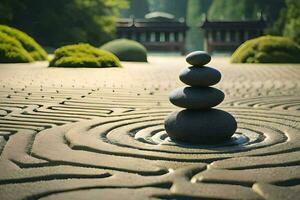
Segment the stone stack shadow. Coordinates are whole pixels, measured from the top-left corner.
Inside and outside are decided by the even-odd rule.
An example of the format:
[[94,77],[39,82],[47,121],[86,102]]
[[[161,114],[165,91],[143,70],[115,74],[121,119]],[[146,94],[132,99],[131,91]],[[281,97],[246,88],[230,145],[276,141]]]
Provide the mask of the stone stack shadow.
[[230,139],[237,129],[237,124],[235,118],[230,114],[221,110],[212,108],[218,105],[223,101],[225,96],[223,92],[210,86],[217,84],[221,79],[221,73],[215,69],[204,65],[210,62],[211,58],[206,52],[200,51],[196,51],[186,55],[186,61],[193,66],[191,66],[182,70],[179,76],[180,80],[190,86],[176,89],[171,93],[169,98],[171,103],[179,107],[185,108],[184,110],[172,112],[165,120],[165,127],[166,131],[172,140],[186,143],[199,144],[215,144],[224,142]]

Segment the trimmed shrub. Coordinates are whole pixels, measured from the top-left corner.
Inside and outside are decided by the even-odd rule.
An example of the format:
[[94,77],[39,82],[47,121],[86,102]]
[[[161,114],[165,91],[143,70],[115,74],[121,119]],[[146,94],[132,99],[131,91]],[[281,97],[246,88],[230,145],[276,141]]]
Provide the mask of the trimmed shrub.
[[32,57],[30,55],[23,47],[19,41],[18,41],[14,38],[4,33],[0,32],[0,63],[25,63],[34,61]]
[[263,36],[256,38],[252,39],[245,42],[234,52],[231,58],[231,63],[300,63],[300,47],[296,43],[289,39],[284,37],[276,36]]
[[11,27],[4,25],[0,25],[0,32],[4,33],[16,39],[31,56],[34,60],[38,61],[43,60],[47,60],[48,58],[47,54],[45,51],[35,40],[25,33],[21,31]]
[[126,61],[143,62],[147,62],[147,51],[145,47],[141,44],[135,41],[126,39],[117,39],[107,43],[100,47],[100,48],[111,52],[117,56],[121,61]]
[[98,68],[111,67],[121,67],[120,61],[119,60],[116,56],[109,52],[104,50],[101,50],[88,44],[82,44],[84,43],[80,44],[77,44],[64,46],[59,48],[55,50],[54,54],[54,58],[50,63],[49,67],[89,67],[93,68],[100,67]]

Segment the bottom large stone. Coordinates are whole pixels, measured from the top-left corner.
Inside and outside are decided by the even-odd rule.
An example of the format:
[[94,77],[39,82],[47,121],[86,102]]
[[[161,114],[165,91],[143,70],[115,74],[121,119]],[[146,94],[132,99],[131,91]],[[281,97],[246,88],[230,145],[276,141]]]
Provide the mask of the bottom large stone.
[[237,128],[237,124],[234,117],[230,114],[224,111],[216,109],[210,109],[208,110],[187,110],[177,111],[172,113],[166,118],[165,123],[165,128],[168,134],[171,139],[176,141],[195,144],[215,144],[223,142],[230,139],[235,132]]

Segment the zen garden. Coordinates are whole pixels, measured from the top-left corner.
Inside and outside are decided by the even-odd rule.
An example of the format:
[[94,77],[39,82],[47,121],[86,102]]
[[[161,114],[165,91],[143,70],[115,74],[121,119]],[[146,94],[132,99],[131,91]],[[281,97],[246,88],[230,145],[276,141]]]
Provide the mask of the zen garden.
[[0,0],[0,200],[7,200],[74,200],[100,199],[107,200],[139,200],[254,199],[295,200],[300,198],[300,0],[59,0]]

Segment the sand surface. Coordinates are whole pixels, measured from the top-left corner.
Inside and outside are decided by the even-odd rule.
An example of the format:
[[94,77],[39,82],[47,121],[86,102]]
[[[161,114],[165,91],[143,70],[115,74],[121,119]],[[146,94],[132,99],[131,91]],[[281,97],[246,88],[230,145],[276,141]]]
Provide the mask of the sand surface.
[[82,68],[65,69],[61,68],[48,68],[46,62],[38,62],[31,64],[0,64],[0,200],[27,199],[121,199],[171,199],[298,199],[300,194],[300,65],[290,64],[281,65],[277,64],[229,64],[228,58],[214,57],[209,65],[221,71],[223,80],[215,86],[225,92],[225,101],[217,107],[234,115],[238,123],[238,128],[232,140],[215,146],[195,146],[175,143],[168,138],[163,125],[164,118],[172,111],[179,109],[169,103],[168,94],[174,89],[183,85],[178,78],[179,71],[187,66],[183,57],[165,57],[151,56],[148,63],[139,63],[123,62],[123,68],[88,69]]

